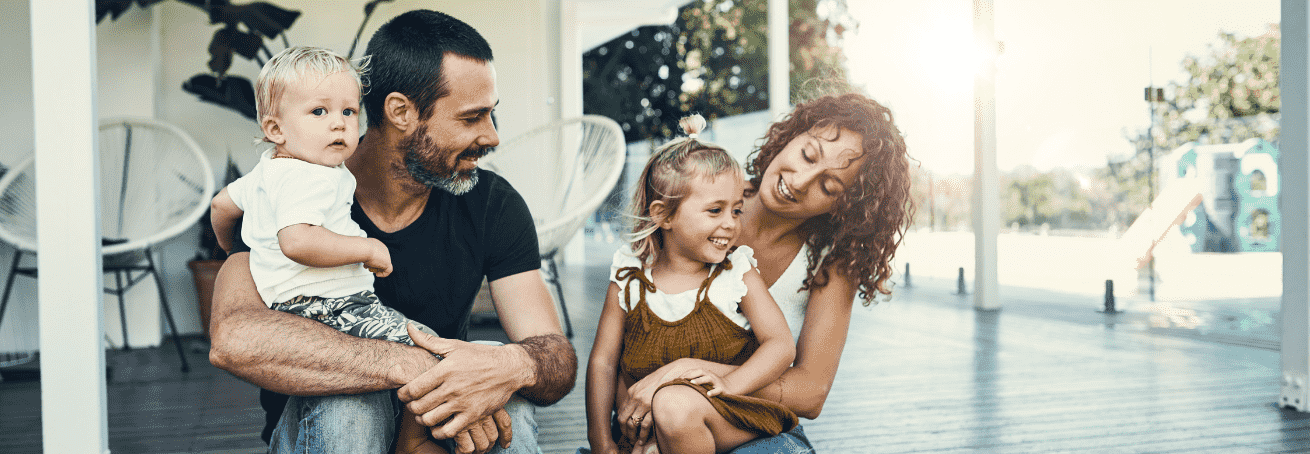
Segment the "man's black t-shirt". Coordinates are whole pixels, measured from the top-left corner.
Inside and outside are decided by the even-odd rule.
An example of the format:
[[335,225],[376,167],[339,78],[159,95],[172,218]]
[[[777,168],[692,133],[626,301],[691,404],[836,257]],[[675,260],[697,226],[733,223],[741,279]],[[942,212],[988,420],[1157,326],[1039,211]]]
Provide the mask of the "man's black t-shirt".
[[522,197],[506,180],[490,171],[480,170],[478,184],[469,192],[459,196],[435,189],[431,191],[426,207],[418,219],[403,229],[390,233],[380,231],[357,204],[352,204],[352,218],[368,236],[382,241],[389,249],[394,270],[390,276],[374,279],[375,292],[383,303],[398,310],[409,318],[426,324],[444,338],[466,340],[470,312],[483,278],[492,281],[540,267],[537,237],[532,217]]
[[[503,177],[486,170],[479,170],[479,183],[467,193],[457,196],[443,190],[432,189],[422,215],[410,225],[390,234],[380,231],[356,203],[352,204],[352,218],[369,237],[379,239],[388,247],[393,265],[392,275],[374,280],[374,291],[382,303],[398,310],[407,317],[426,324],[444,338],[466,340],[471,308],[484,276],[489,281],[540,268],[538,241],[533,219],[523,198]],[[267,442],[283,410],[287,396],[261,389],[261,404],[266,412],[266,426],[261,436]]]

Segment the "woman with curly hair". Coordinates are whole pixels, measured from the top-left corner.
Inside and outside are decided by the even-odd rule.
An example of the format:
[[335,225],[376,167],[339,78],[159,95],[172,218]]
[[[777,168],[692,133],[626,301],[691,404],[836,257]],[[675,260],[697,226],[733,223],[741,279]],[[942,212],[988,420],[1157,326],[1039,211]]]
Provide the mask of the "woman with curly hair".
[[[878,295],[890,295],[891,261],[915,209],[910,196],[909,159],[906,146],[889,109],[859,93],[824,96],[798,105],[790,115],[770,126],[762,144],[746,163],[749,180],[737,244],[752,247],[758,260],[758,270],[780,308],[797,343],[795,361],[779,378],[751,395],[782,404],[801,417],[813,419],[819,415],[835,378],[856,298],[867,307]],[[692,359],[680,359],[663,367],[619,394],[621,430],[635,440],[648,435],[653,421],[633,417],[647,414],[654,391],[667,379],[697,368],[727,375],[737,367]],[[802,452],[813,449],[799,425],[789,432],[745,444],[734,452]]]

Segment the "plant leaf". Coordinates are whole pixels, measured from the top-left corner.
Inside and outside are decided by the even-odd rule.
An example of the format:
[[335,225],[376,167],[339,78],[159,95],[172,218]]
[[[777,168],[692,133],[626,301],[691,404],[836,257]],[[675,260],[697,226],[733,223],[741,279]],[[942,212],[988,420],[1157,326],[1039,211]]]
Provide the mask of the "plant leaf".
[[203,101],[215,104],[235,111],[252,120],[256,118],[255,102],[253,86],[249,80],[239,76],[227,76],[220,79],[211,74],[199,74],[184,82],[182,87],[185,91],[197,95]]
[[230,5],[226,7],[235,19],[246,26],[248,30],[259,34],[265,37],[275,37],[291,27],[300,15],[299,11],[289,10],[264,2],[257,2],[245,5]]

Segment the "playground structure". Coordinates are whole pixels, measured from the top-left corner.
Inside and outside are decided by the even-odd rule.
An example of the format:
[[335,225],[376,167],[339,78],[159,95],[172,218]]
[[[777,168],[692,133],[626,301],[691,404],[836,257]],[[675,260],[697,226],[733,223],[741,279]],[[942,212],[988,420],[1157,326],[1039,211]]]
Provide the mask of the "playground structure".
[[1261,139],[1250,139],[1239,143],[1215,145],[1184,144],[1161,159],[1161,181],[1166,191],[1177,185],[1196,186],[1202,197],[1202,204],[1190,209],[1180,224],[1181,232],[1192,252],[1278,252],[1281,217],[1278,205],[1279,175],[1277,166],[1278,147]]
[[[1116,281],[1127,278],[1123,273],[1126,269],[1137,270],[1138,292],[1149,286],[1154,296],[1154,281],[1173,281],[1177,289],[1202,286],[1182,281],[1224,280],[1225,273],[1233,272],[1237,262],[1246,263],[1239,268],[1262,274],[1274,272],[1269,265],[1277,261],[1281,217],[1278,205],[1278,148],[1262,139],[1251,139],[1240,143],[1215,145],[1184,144],[1160,160],[1162,192],[1119,239],[1121,253],[1111,269]],[[1146,271],[1154,258],[1156,262],[1154,270]],[[1187,292],[1170,292],[1178,295],[1196,296]],[[1233,253],[1258,253],[1240,257]]]

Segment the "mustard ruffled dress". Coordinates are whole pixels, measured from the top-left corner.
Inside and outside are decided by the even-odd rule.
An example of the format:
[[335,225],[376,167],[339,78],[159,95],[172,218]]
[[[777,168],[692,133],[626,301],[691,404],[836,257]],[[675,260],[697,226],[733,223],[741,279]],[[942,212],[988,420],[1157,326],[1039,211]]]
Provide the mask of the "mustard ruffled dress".
[[[752,250],[744,245],[730,253],[724,262],[707,270],[707,277],[698,289],[676,294],[666,294],[654,286],[641,262],[625,247],[615,253],[610,276],[624,290],[620,305],[626,310],[620,370],[633,383],[671,362],[683,358],[693,358],[731,365],[742,365],[758,347],[758,343],[738,305],[747,290],[742,276],[756,265]],[[684,379],[676,379],[660,386],[688,386],[699,391],[725,419],[738,428],[764,436],[772,436],[792,429],[798,422],[797,416],[787,408],[775,402],[748,396],[725,394],[707,396],[708,389]],[[626,440],[616,440],[622,447]]]

